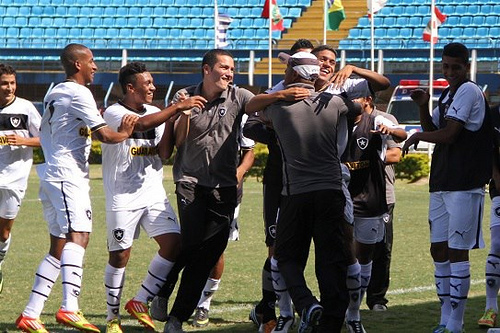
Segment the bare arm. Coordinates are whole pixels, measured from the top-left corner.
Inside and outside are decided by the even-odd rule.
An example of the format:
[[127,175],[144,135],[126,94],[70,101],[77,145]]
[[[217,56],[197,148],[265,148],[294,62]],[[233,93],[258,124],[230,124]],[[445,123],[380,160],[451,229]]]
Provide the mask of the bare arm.
[[136,131],[145,131],[158,126],[166,121],[166,120],[180,112],[185,110],[189,110],[196,107],[203,109],[205,103],[207,102],[206,99],[201,96],[193,96],[182,100],[174,104],[172,104],[160,111],[140,118],[137,122],[134,129]]
[[357,67],[353,65],[346,65],[346,66],[334,74],[330,80],[330,81],[334,86],[335,88],[339,88],[343,86],[346,80],[354,73],[360,77],[365,79],[369,82],[373,92],[384,90],[390,87],[390,80],[386,77],[376,72],[370,70]]
[[39,147],[40,145],[40,141],[39,137],[24,137],[13,134],[9,135],[6,135],[7,139],[9,145],[16,146],[20,146]]
[[180,147],[185,141],[188,135],[189,131],[190,121],[190,117],[191,113],[189,112],[183,112],[175,123],[174,126],[174,131],[175,143],[176,147]]
[[410,145],[417,145],[419,141],[423,141],[441,144],[450,144],[455,142],[458,136],[463,128],[463,124],[459,122],[452,119],[448,119],[445,127],[444,128],[432,131],[417,132],[410,136],[406,141],[402,149],[404,155],[408,152]]
[[418,105],[419,109],[420,119],[421,126],[424,131],[433,131],[437,129],[435,125],[433,124],[431,115],[430,115],[428,106],[429,104],[430,95],[422,89],[417,89],[412,92],[410,96],[414,102]]
[[104,143],[112,144],[121,142],[125,140],[133,133],[135,125],[139,117],[131,114],[126,114],[123,118],[120,126],[117,132],[114,131],[107,126],[103,127],[92,133],[92,137]]
[[165,124],[164,132],[158,146],[159,155],[162,160],[166,160],[170,158],[173,152],[174,144],[174,123],[168,120]]
[[261,94],[255,96],[246,104],[245,108],[245,112],[250,115],[256,112],[260,111],[264,109],[271,104],[279,100],[283,100],[292,101],[304,99],[310,95],[310,93],[308,89],[296,87],[286,89],[268,94],[267,93]]
[[394,164],[399,162],[401,158],[401,148],[397,147],[391,147],[393,148],[388,148],[386,152],[385,163],[387,165]]
[[398,143],[403,141],[407,139],[407,135],[406,131],[401,128],[397,127],[391,127],[384,125],[379,125],[378,132],[383,133],[381,134],[391,135],[394,141]]
[[237,169],[237,179],[240,187],[244,177],[244,176],[252,166],[254,162],[255,155],[254,154],[253,148],[249,149],[242,149],[242,157],[239,165]]

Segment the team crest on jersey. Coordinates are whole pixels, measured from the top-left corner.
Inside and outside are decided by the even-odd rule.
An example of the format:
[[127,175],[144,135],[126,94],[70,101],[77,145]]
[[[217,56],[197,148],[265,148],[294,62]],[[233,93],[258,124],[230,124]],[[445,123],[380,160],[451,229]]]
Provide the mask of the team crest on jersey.
[[92,214],[91,210],[86,210],[86,215],[89,220],[93,219],[92,218]]
[[21,118],[17,116],[13,116],[15,117],[10,117],[10,122],[13,127],[18,128],[21,123]]
[[112,231],[114,239],[118,242],[121,242],[123,240],[124,236],[124,230],[119,228],[115,229]]
[[361,137],[357,139],[357,144],[359,148],[363,150],[367,148],[369,141],[368,139],[364,137]]
[[276,225],[273,225],[268,228],[268,230],[270,235],[274,240],[276,237]]
[[499,217],[500,217],[500,207],[496,207],[494,211],[496,216]]
[[226,108],[223,107],[219,109],[218,112],[220,117],[226,116],[225,115],[227,112]]

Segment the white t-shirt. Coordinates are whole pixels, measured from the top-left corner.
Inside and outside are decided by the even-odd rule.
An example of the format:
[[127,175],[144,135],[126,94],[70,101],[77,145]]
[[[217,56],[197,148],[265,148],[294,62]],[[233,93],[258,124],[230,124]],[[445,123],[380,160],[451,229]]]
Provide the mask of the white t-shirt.
[[17,189],[26,189],[27,185],[27,181],[32,163],[32,147],[24,146],[16,146],[8,145],[6,135],[15,134],[22,137],[38,137],[41,120],[41,117],[37,110],[30,101],[17,97],[16,96],[10,104],[0,108],[0,188]]
[[40,138],[46,162],[45,168],[40,174],[41,180],[52,181],[71,181],[76,182],[80,179],[88,178],[88,158],[90,153],[91,139],[91,133],[107,125],[100,113],[90,90],[84,86],[71,81],[65,81],[55,86],[46,97],[44,101],[45,109],[42,119]]
[[[163,165],[158,153],[157,146],[164,132],[164,123],[156,128],[143,132],[134,132],[131,137],[118,144],[102,144],[103,183],[106,195],[106,210],[118,211],[123,210],[130,210],[147,207],[156,202],[165,200],[166,194],[162,184],[163,176]],[[115,103],[105,110],[103,117],[112,130],[117,130],[121,123],[123,116],[127,114],[133,114],[142,117],[146,115],[161,111],[157,107],[146,105],[143,113],[139,114],[119,103]]]
[[[485,106],[484,95],[478,86],[472,82],[465,82],[457,90],[450,105],[446,111],[445,118],[448,119],[452,119],[463,124],[466,129],[470,131],[476,131],[480,129],[483,122],[485,111]],[[433,122],[439,129],[439,107],[437,107],[433,110],[432,117]],[[449,91],[448,94],[443,98],[442,103],[446,103],[449,99]]]

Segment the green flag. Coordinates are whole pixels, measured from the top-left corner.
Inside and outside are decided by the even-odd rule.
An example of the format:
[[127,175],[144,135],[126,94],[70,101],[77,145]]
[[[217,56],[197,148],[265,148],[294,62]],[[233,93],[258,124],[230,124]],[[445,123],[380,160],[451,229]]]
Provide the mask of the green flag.
[[329,7],[328,12],[328,30],[338,30],[341,22],[346,18],[343,5],[342,4],[341,0],[328,0]]

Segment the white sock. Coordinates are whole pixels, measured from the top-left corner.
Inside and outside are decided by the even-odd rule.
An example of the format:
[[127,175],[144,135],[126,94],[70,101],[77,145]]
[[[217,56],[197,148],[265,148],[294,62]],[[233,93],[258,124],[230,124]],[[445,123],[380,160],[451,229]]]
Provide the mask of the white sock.
[[60,272],[60,261],[48,253],[40,263],[37,270],[29,300],[23,312],[23,315],[32,318],[39,318],[42,312],[45,303],[51,292],[52,288],[58,277]]
[[72,242],[67,242],[63,249],[61,257],[61,267],[63,298],[61,308],[65,310],[74,312],[79,310],[78,299],[81,289],[83,269],[83,261],[85,250],[82,246]]
[[453,332],[461,332],[463,325],[465,309],[468,294],[470,287],[470,262],[468,261],[450,263],[451,274],[450,281],[450,301],[452,306],[452,310],[446,328]]
[[146,277],[145,277],[137,294],[134,299],[141,302],[146,303],[154,297],[159,291],[164,284],[167,276],[174,264],[174,262],[168,260],[162,257],[157,253],[153,258],[150,263]]
[[12,236],[10,233],[8,238],[5,242],[1,242],[0,240],[0,268],[7,254],[8,250],[10,246]]
[[349,305],[346,314],[346,319],[349,321],[355,320],[360,321],[361,291],[361,266],[357,260],[356,263],[348,266],[347,269],[347,277],[346,284],[348,289],[349,295]]
[[106,265],[105,272],[104,281],[106,293],[107,309],[107,321],[120,317],[119,313],[121,297],[123,289],[125,278],[125,267],[121,268],[116,268],[108,264]]
[[294,315],[293,310],[291,297],[287,290],[284,279],[281,274],[278,268],[278,262],[273,256],[271,259],[271,273],[273,281],[273,287],[277,297],[278,305],[280,312],[280,316],[285,317],[291,317]]
[[486,260],[486,270],[485,274],[486,282],[486,304],[485,311],[492,308],[496,312],[498,312],[498,306],[497,297],[500,287],[500,256],[493,254],[489,254]]
[[360,274],[361,280],[360,302],[360,304],[361,304],[364,297],[366,291],[369,285],[371,277],[372,265],[372,261],[371,261],[367,264],[361,264]]
[[447,325],[451,311],[450,294],[450,277],[451,273],[450,262],[446,261],[447,262],[434,262],[435,268],[435,282],[437,295],[441,303],[441,312],[440,325]]
[[197,307],[201,307],[209,311],[212,298],[215,292],[219,289],[220,279],[207,278],[206,284],[203,290],[199,301]]

